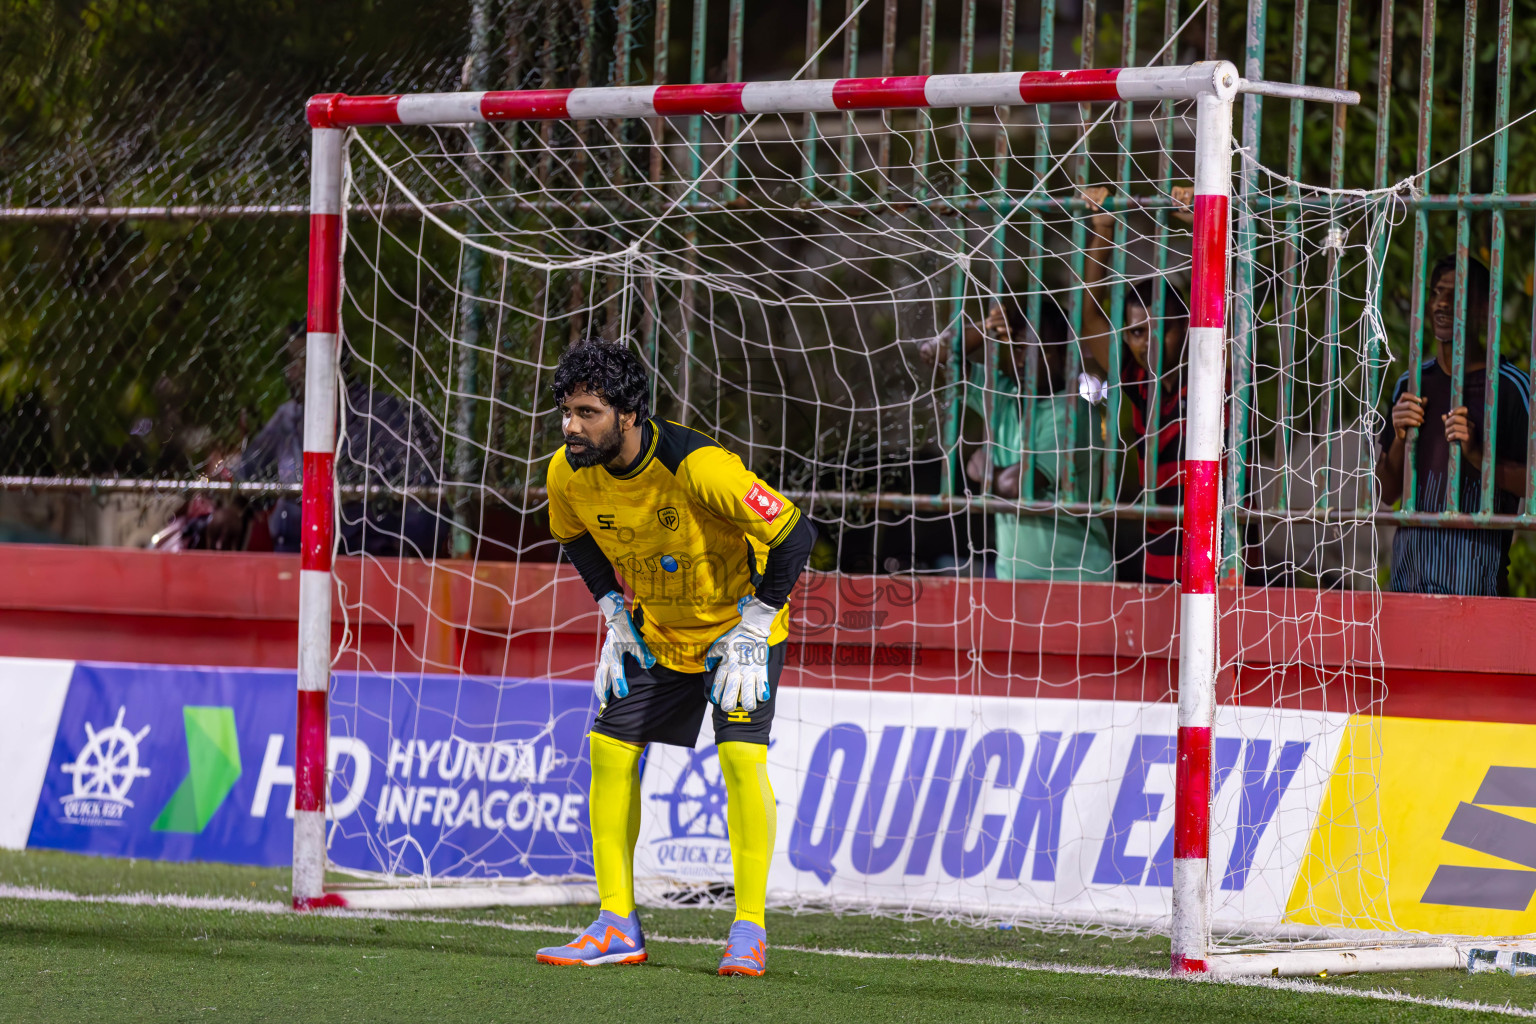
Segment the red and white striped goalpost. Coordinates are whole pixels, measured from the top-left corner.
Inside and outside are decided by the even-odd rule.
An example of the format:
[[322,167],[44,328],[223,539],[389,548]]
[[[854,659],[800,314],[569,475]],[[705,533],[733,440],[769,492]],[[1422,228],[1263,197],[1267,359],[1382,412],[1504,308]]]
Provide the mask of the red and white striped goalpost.
[[1180,633],[1171,942],[1172,971],[1177,974],[1206,972],[1209,934],[1208,852],[1211,793],[1211,743],[1215,704],[1217,614],[1215,581],[1219,562],[1220,481],[1224,387],[1225,324],[1231,155],[1232,89],[1223,96],[1218,79],[1215,89],[1197,95],[1193,214],[1192,274],[1186,347],[1189,385],[1185,432],[1183,561],[1180,577]]
[[[1215,704],[1216,616],[1226,299],[1233,98],[1238,91],[1294,92],[1243,82],[1229,62],[1202,62],[1188,66],[832,80],[376,96],[317,95],[306,106],[313,139],[304,457],[293,882],[294,908],[346,905],[343,898],[324,890],[329,667],[331,650],[331,566],[335,509],[334,479],[342,235],[342,143],[345,129],[367,125],[438,124],[544,119],[645,118],[691,115],[790,114],[877,109],[1130,101],[1194,100],[1197,104],[1192,288],[1188,338],[1189,386],[1184,501],[1185,557],[1181,577],[1172,966],[1176,974],[1204,973],[1208,969],[1209,909],[1208,868],[1212,728]],[[1295,91],[1296,97],[1348,102],[1329,90]]]
[[342,904],[341,899],[325,894],[328,717],[327,702],[331,656],[331,604],[335,509],[334,466],[336,436],[342,237],[343,129],[315,127],[312,134],[310,242],[303,445],[297,727],[292,898],[296,910]]

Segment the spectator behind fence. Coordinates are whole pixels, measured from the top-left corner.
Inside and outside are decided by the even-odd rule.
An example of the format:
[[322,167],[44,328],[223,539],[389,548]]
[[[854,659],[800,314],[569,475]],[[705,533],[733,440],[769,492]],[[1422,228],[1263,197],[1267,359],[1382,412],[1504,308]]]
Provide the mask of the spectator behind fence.
[[[1189,316],[1186,300],[1174,286],[1160,278],[1143,279],[1132,284],[1125,294],[1124,323],[1117,340],[1105,312],[1110,304],[1104,276],[1115,215],[1099,210],[1091,219],[1092,238],[1083,280],[1092,299],[1083,305],[1083,347],[1112,386],[1119,386],[1130,405],[1134,446],[1139,456],[1142,492],[1150,491],[1154,505],[1178,507],[1183,503],[1181,493],[1187,394],[1184,358]],[[1177,582],[1182,532],[1174,522],[1147,521],[1141,579],[1149,583]],[[1157,287],[1163,288],[1161,365],[1159,369],[1151,347],[1154,336],[1152,311]],[[1120,345],[1120,380],[1109,379],[1111,344]],[[1188,222],[1189,188],[1174,189],[1173,198],[1187,206],[1174,215]],[[1101,203],[1107,190],[1099,187],[1082,193],[1091,204]],[[1149,478],[1150,456],[1156,452],[1156,479]],[[1153,409],[1157,412],[1157,437],[1150,438]]]
[[[1410,373],[1402,373],[1394,387],[1388,420],[1379,437],[1381,452],[1375,469],[1384,502],[1391,505],[1404,496],[1408,430],[1417,428],[1414,510],[1433,513],[1447,510],[1450,445],[1461,446],[1460,512],[1480,512],[1485,430],[1486,350],[1479,342],[1488,316],[1490,272],[1478,260],[1467,259],[1466,367],[1462,403],[1452,408],[1456,257],[1442,257],[1430,273],[1426,300],[1428,317],[1437,344],[1437,355],[1422,362],[1419,394],[1409,392]],[[1395,532],[1391,564],[1391,589],[1397,592],[1470,595],[1506,594],[1511,531],[1405,526]],[[1526,375],[1504,362],[1499,363],[1494,512],[1516,513],[1524,490],[1531,390]]]
[[[971,367],[965,402],[969,410],[986,417],[988,383],[983,379],[982,352],[989,338],[999,341],[997,370],[991,384],[991,413],[984,440],[966,460],[966,476],[976,485],[988,480],[992,494],[1017,501],[1024,491],[1022,475],[1030,456],[1034,459],[1033,501],[1057,504],[1090,502],[1094,496],[1091,450],[1093,437],[1102,436],[1102,409],[1087,397],[1097,398],[1096,387],[1083,394],[1076,379],[1068,379],[1067,365],[1072,333],[1054,297],[1044,295],[1039,324],[1030,324],[1021,306],[1010,298],[1007,311],[994,303],[981,330],[967,329],[964,350]],[[1104,520],[1058,510],[1043,514],[996,513],[994,517],[995,575],[1002,579],[1072,581],[1113,579],[1113,553]],[[943,338],[923,342],[919,353],[929,365],[943,359]],[[1035,370],[1035,392],[1024,392],[1031,361]]]
[[[440,500],[436,495],[399,495],[402,487],[435,485],[441,462],[436,432],[419,406],[350,378],[350,361],[344,348],[341,373],[345,382],[342,435],[336,460],[340,482],[387,489],[385,494],[342,501],[338,537],[341,553],[432,558],[440,552],[449,535],[450,522],[436,513]],[[236,481],[302,482],[303,424],[302,398],[305,376],[306,336],[295,331],[288,344],[285,377],[294,398],[284,403],[230,465]],[[301,536],[301,504],[295,497],[279,498],[266,514],[274,552],[299,552]]]
[[[1031,325],[1015,302],[1006,317],[1001,307],[994,305],[984,326],[989,336],[1002,338],[1000,366],[995,382],[987,441],[968,459],[967,476],[978,484],[989,476],[994,494],[1016,501],[1024,491],[1022,476],[1032,457],[1035,477],[1033,500],[1058,505],[1093,501],[1092,438],[1102,436],[1102,408],[1095,401],[1097,389],[1084,390],[1067,373],[1070,327],[1054,299],[1048,295],[1042,298],[1040,322]],[[1104,520],[1058,510],[1045,514],[998,513],[995,517],[996,577],[1003,579],[1072,581],[1113,580],[1113,553]],[[967,407],[985,416],[986,403],[981,386],[966,391]],[[1036,394],[1023,393],[1029,361],[1035,363]],[[972,380],[983,384],[978,366]]]

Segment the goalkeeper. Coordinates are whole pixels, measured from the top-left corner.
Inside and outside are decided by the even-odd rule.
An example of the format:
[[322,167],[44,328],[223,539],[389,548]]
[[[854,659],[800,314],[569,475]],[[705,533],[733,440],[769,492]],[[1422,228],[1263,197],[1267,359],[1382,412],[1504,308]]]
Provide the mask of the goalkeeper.
[[[767,776],[766,754],[787,635],[788,595],[808,560],[816,532],[799,510],[745,467],[739,458],[699,431],[648,417],[649,374],[625,345],[589,340],[562,354],[551,388],[562,415],[565,446],[550,461],[547,476],[550,529],[599,604],[608,624],[594,682],[599,708],[590,735],[590,822],[601,909],[598,919],[571,943],[539,950],[539,962],[561,965],[635,963],[646,959],[642,928],[635,908],[633,862],[641,811],[638,765],[647,742],[694,747],[709,704],[728,799],[727,814],[737,913],[717,973],[760,976],[766,969],[765,899],[776,820],[775,799]],[[616,570],[635,593],[634,607],[627,609]]]

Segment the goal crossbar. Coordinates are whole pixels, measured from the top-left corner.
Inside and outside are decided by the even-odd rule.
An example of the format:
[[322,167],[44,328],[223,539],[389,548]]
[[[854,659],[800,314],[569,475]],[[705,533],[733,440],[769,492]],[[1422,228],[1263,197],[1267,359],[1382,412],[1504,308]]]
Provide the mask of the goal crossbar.
[[785,114],[870,110],[1004,106],[1030,104],[1186,100],[1205,94],[1230,98],[1241,82],[1231,63],[1211,61],[1187,66],[786,81],[356,96],[334,93],[314,96],[305,110],[312,128],[341,128],[377,125],[419,125],[538,120],[650,118],[671,116]]
[[[1224,60],[1185,66],[852,79],[362,96],[333,93],[314,96],[305,109],[312,132],[311,230],[304,441],[293,884],[293,904],[298,909],[349,904],[345,892],[326,892],[327,698],[331,657],[332,556],[334,543],[337,382],[343,237],[343,145],[346,129],[377,125],[444,125],[499,121],[777,114],[1135,101],[1194,101],[1195,110],[1193,253],[1187,342],[1188,386],[1183,514],[1185,552],[1180,571],[1178,718],[1171,940],[1174,974],[1197,974],[1211,971],[1209,870],[1212,738],[1215,710],[1220,505],[1233,101],[1240,90],[1259,91]],[[1307,98],[1350,103],[1349,93]]]

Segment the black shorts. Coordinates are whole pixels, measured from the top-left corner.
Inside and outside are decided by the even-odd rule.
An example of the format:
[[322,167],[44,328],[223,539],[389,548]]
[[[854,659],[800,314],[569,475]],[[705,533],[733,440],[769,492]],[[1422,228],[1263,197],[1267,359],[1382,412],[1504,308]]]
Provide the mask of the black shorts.
[[627,654],[624,661],[629,688],[628,697],[611,699],[595,720],[591,731],[638,746],[653,742],[692,748],[697,742],[706,705],[711,708],[716,742],[768,743],[780,678],[785,659],[785,642],[769,647],[768,672],[770,696],[749,713],[739,708],[729,714],[709,702],[715,671],[689,673],[677,671],[659,664],[648,670]]

